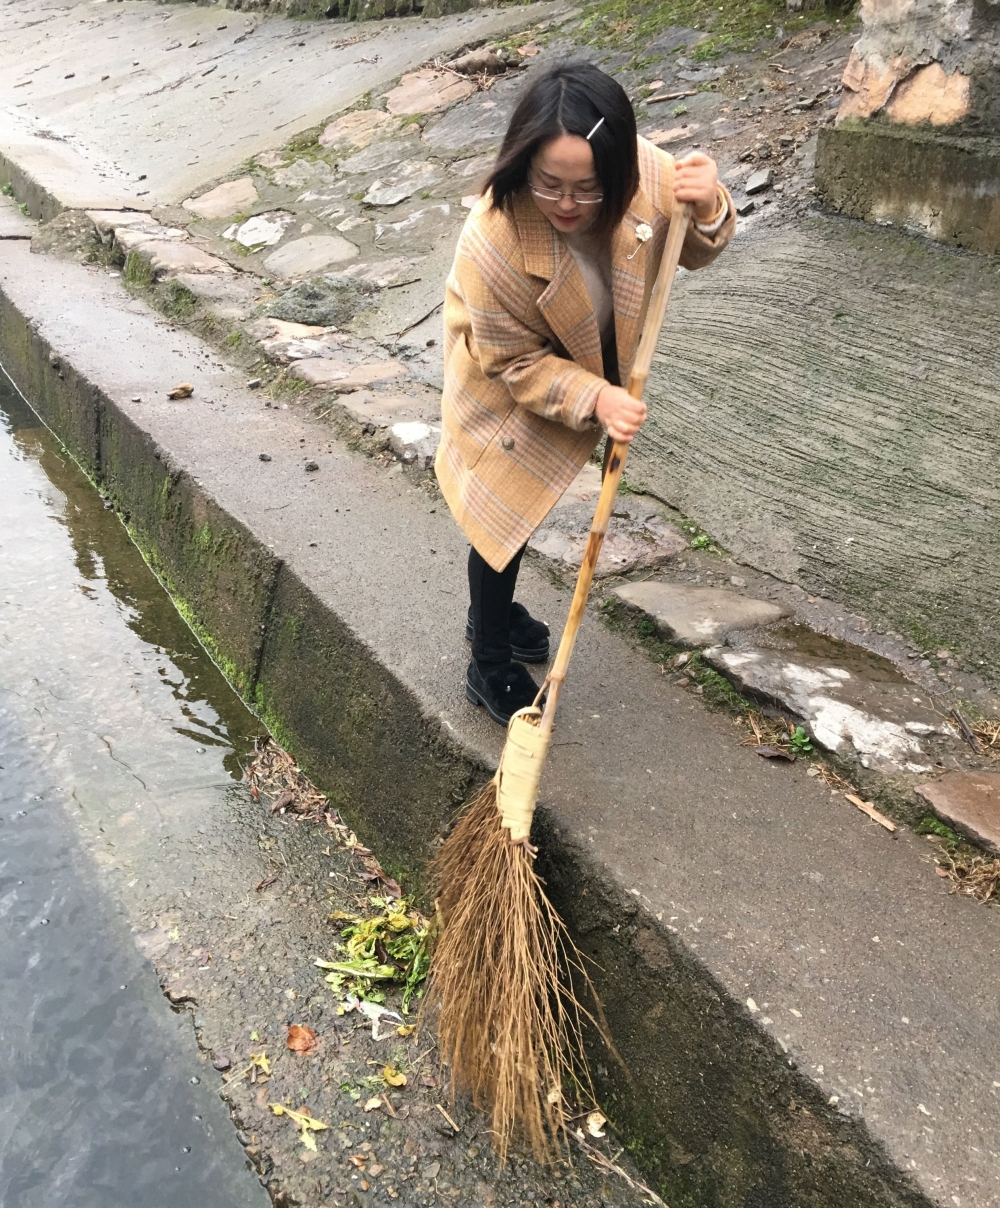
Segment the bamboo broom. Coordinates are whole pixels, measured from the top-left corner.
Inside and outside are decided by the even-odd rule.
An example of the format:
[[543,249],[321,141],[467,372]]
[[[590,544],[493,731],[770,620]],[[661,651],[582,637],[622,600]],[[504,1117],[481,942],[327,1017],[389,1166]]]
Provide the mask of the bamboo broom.
[[[451,1089],[469,1091],[476,1105],[491,1110],[494,1145],[503,1160],[515,1131],[523,1134],[540,1160],[549,1162],[564,1149],[566,1124],[564,1084],[574,1084],[592,1098],[581,1027],[587,1013],[574,994],[574,977],[592,992],[582,957],[548,898],[534,868],[535,848],[528,842],[539,783],[552,736],[557,706],[628,452],[628,443],[613,443],[587,546],[557,656],[533,706],[512,716],[496,776],[466,808],[443,845],[432,870],[442,928],[432,956],[427,1006],[438,1011],[438,1032],[442,1056],[450,1067]],[[642,398],[690,218],[690,206],[680,205],[671,222],[628,388],[633,398]],[[547,692],[544,710],[537,702]]]

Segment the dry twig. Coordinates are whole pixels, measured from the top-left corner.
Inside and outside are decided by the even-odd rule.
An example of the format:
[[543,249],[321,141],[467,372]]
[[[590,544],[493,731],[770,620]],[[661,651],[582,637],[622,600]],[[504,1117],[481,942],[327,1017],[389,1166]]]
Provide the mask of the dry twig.
[[625,1181],[631,1189],[646,1197],[649,1202],[662,1208],[668,1208],[665,1202],[647,1186],[633,1178],[622,1168],[598,1150],[587,1143],[582,1134],[582,1129],[570,1132],[589,1160],[603,1172],[616,1175]]

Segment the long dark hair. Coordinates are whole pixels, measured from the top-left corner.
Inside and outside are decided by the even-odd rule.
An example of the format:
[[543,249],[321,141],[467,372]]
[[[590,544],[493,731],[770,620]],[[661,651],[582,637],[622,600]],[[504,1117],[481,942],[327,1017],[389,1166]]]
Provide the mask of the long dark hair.
[[522,95],[510,121],[498,157],[484,187],[491,188],[493,208],[509,207],[515,194],[527,185],[531,161],[544,144],[565,134],[586,137],[603,117],[603,122],[590,139],[596,172],[604,198],[594,227],[608,234],[621,222],[639,185],[636,121],[632,106],[622,86],[595,66],[585,62],[561,62],[538,74]]

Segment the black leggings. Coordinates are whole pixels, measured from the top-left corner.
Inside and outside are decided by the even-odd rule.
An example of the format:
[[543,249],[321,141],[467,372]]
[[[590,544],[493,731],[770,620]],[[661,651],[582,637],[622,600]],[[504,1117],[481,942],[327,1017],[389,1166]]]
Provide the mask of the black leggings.
[[468,568],[473,628],[472,657],[481,665],[495,665],[510,662],[512,656],[510,636],[510,616],[519,568],[525,547],[521,547],[502,572],[494,571],[474,548],[470,549]]

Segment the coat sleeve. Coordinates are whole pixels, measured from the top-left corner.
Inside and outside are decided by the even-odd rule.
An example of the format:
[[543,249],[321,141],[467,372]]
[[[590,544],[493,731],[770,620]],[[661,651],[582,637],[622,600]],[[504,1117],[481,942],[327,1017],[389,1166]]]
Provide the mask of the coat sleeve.
[[[644,183],[656,208],[669,219],[675,208],[673,185],[675,160],[669,153],[640,138],[639,143],[640,168]],[[732,197],[722,184],[719,185],[728,202],[728,215],[720,229],[711,237],[697,230],[693,222],[689,226],[679,263],[686,269],[693,270],[707,266],[721,253],[731,240],[735,232],[736,216]]]
[[489,242],[467,231],[459,242],[451,283],[465,303],[474,347],[470,348],[486,377],[503,381],[515,401],[542,417],[580,432],[597,426],[595,410],[598,395],[607,382],[566,357],[557,356],[550,340],[535,330],[522,318],[534,307],[529,280],[503,258]]
[[[735,231],[736,214],[732,198],[728,191],[720,184],[720,188],[725,195],[728,205],[728,214],[725,221],[717,232],[712,236],[708,236],[697,230],[693,221],[689,227],[679,263],[686,269],[693,270],[707,266],[721,253],[731,240]],[[671,189],[671,205],[673,201]]]

